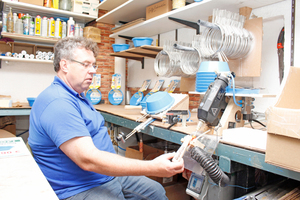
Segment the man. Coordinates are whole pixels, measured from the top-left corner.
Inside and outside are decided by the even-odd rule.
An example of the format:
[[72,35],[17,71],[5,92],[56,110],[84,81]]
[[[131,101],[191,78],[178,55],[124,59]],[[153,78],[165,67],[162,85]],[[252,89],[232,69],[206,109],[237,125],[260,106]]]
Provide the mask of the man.
[[61,199],[79,200],[84,199],[90,200],[105,199],[151,199],[155,200],[166,199],[164,188],[158,183],[141,175],[164,177],[170,177],[184,170],[183,160],[176,162],[169,161],[175,154],[165,154],[151,161],[145,161],[126,158],[116,154],[105,126],[103,117],[94,108],[84,95],[84,91],[89,87],[97,68],[95,64],[98,51],[97,44],[88,39],[80,37],[65,38],[57,42],[55,46],[54,68],[57,73],[52,84],[37,97],[31,111],[30,118],[29,143],[36,161],[57,195]]

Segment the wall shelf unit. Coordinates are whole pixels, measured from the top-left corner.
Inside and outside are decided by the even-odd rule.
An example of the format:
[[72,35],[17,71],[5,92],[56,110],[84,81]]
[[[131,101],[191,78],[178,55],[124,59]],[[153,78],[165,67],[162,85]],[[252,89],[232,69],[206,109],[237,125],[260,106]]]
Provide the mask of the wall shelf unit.
[[132,48],[122,51],[115,53],[111,53],[110,56],[125,58],[134,60],[141,61],[142,65],[142,69],[144,69],[144,58],[146,57],[151,58],[155,58],[158,53],[159,52],[164,49],[161,47],[154,46],[148,45],[143,45],[143,46]]
[[40,15],[41,17],[45,16],[50,17],[57,17],[62,19],[65,20],[64,18],[68,19],[69,17],[73,17],[75,22],[78,23],[84,23],[84,24],[94,20],[98,18],[97,17],[83,14],[76,13],[68,11],[40,6],[25,3],[12,1],[8,0],[2,0],[3,4],[3,11],[5,12],[9,12],[9,7],[12,7],[13,12],[22,13],[26,14],[27,13],[35,17],[36,15]]
[[[159,34],[171,31],[177,29],[187,27],[183,25],[170,20],[169,21],[169,17],[172,17],[195,22],[200,19],[207,20],[212,14],[213,9],[217,8],[221,9],[225,9],[229,11],[235,12],[239,12],[239,8],[244,7],[249,7],[254,9],[265,6],[282,1],[284,0],[275,0],[253,1],[231,0],[224,1],[222,0],[205,0],[201,2],[195,2],[188,5],[184,7],[171,11],[150,19],[138,24],[122,30],[109,36],[113,38],[118,38],[118,35],[124,35],[132,37],[150,37]],[[132,11],[131,4],[132,4],[139,0],[131,0],[126,2],[117,8],[109,12],[96,20],[96,21],[106,23],[115,24],[119,20],[126,21],[130,21],[134,20],[138,18],[146,17],[141,15],[133,17],[126,17],[131,15]],[[145,11],[147,5],[145,4],[143,8],[138,8]],[[150,5],[151,3],[147,4]]]

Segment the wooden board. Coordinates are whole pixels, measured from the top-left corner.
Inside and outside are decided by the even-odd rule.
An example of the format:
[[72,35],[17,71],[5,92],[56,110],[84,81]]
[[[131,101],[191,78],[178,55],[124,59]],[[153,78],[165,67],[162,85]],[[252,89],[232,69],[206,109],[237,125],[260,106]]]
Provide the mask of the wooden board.
[[255,19],[247,20],[244,25],[244,28],[251,32],[254,38],[253,43],[252,50],[251,48],[250,52],[245,58],[233,60],[229,60],[229,62],[228,63],[231,71],[235,72],[237,77],[260,77],[261,71],[261,66],[262,48],[263,26],[263,22],[262,18],[257,18]]
[[143,22],[145,21],[145,18],[141,18],[137,19],[133,21],[127,23],[119,27],[112,29],[111,32],[114,33],[118,32],[122,30],[130,27]]

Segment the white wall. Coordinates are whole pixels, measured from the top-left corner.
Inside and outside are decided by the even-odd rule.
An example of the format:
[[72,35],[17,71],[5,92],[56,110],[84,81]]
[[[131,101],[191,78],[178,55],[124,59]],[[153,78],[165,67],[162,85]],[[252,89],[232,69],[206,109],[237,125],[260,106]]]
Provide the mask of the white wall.
[[13,102],[27,102],[27,97],[35,97],[48,86],[50,85],[54,78],[56,74],[52,64],[45,64],[33,63],[25,62],[27,63],[11,61],[7,62],[2,60],[2,65],[0,71],[0,95],[11,95]]

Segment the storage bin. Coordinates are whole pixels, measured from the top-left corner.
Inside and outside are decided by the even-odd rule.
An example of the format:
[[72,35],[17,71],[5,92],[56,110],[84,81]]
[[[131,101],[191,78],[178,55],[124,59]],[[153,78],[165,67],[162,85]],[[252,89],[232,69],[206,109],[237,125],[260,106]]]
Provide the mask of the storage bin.
[[152,38],[146,37],[136,37],[132,39],[134,46],[137,47],[145,45],[151,45],[153,40]]
[[112,44],[112,45],[114,52],[118,52],[129,49],[130,45],[128,44]]

